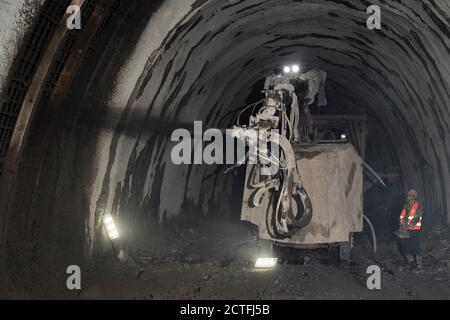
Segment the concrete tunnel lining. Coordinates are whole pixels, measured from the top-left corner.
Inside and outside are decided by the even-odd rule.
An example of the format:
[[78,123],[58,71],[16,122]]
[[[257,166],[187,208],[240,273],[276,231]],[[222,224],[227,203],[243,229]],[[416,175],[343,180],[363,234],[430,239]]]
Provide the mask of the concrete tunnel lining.
[[[144,123],[137,128],[134,119],[144,117],[147,121],[175,124],[203,120],[205,127],[228,127],[234,119],[231,111],[243,106],[254,85],[276,66],[287,61],[299,62],[304,67],[320,67],[329,73],[327,87],[329,107],[342,106],[355,113],[366,112],[379,122],[394,146],[405,178],[405,187],[413,186],[423,193],[427,215],[433,223],[445,216],[449,222],[450,145],[447,138],[450,134],[450,94],[449,35],[448,26],[450,7],[445,1],[399,1],[391,4],[381,1],[351,3],[343,1],[265,1],[257,0],[223,1],[167,0],[151,16],[146,27],[128,58],[120,61],[121,69],[114,82],[114,90],[108,95],[104,118],[111,114],[116,115],[110,128],[101,129],[95,137],[63,137],[59,143],[74,143],[81,146],[86,139],[96,146],[95,154],[75,165],[73,160],[88,152],[79,148],[72,149],[62,159],[65,164],[57,170],[73,167],[77,171],[88,171],[90,186],[81,200],[78,193],[64,198],[73,202],[83,202],[88,209],[76,223],[82,223],[71,230],[84,239],[79,243],[87,257],[92,254],[96,240],[103,237],[95,222],[101,212],[112,212],[131,225],[139,225],[143,221],[158,223],[170,217],[188,216],[195,220],[211,213],[222,215],[230,214],[233,195],[233,177],[217,174],[217,168],[205,166],[174,166],[170,159],[170,143],[162,135],[155,135]],[[383,30],[371,31],[366,28],[366,7],[376,3],[382,8]],[[61,184],[70,184],[69,178],[57,172],[49,180]],[[60,203],[51,210],[74,212],[69,203]],[[41,215],[38,208],[28,208],[34,217]],[[43,196],[58,202],[58,195],[44,194]],[[74,126],[83,119],[74,118]]]
[[[342,97],[332,96],[330,105],[351,105],[351,109],[358,107],[378,119],[393,138],[393,144],[401,148],[398,152],[405,177],[413,177],[407,183],[427,193],[426,197],[437,201],[427,201],[431,212],[447,212],[448,193],[444,191],[448,174],[448,165],[441,161],[448,158],[445,135],[448,126],[443,119],[448,115],[448,67],[443,59],[448,52],[448,41],[429,25],[435,24],[431,17],[426,22],[415,13],[426,10],[418,4],[409,6],[404,4],[390,5],[382,12],[386,31],[367,33],[364,8],[335,2],[299,2],[281,1],[274,6],[260,1],[247,1],[220,8],[220,3],[207,2],[188,15],[177,29],[173,30],[160,49],[147,64],[148,71],[138,89],[135,101],[131,100],[130,113],[136,108],[147,108],[150,117],[164,121],[186,122],[201,119],[209,126],[228,126],[233,119],[221,123],[217,122],[225,113],[242,105],[252,85],[281,61],[300,60],[303,65],[320,67],[328,71],[330,81],[337,91],[352,92],[359,105]],[[190,199],[199,199],[198,187],[181,187],[178,180],[178,192]],[[171,214],[178,214],[184,198],[171,202],[168,207],[160,206],[160,214],[167,210]],[[427,184],[428,172],[419,173],[424,166],[441,173],[434,177],[438,184]],[[264,17],[277,17],[277,23],[260,26]],[[174,168],[167,172],[181,170],[180,174],[173,173],[173,177],[185,176],[187,168]],[[162,194],[166,194],[172,184],[163,185]],[[202,172],[198,178],[191,177],[192,181],[202,180]],[[418,164],[409,160],[415,158],[422,159]],[[322,27],[332,24],[334,29]],[[309,25],[299,24],[306,20]],[[432,186],[432,191],[423,185]],[[296,54],[288,53],[298,49]],[[433,84],[426,88],[425,83]],[[423,55],[431,60],[425,61]]]

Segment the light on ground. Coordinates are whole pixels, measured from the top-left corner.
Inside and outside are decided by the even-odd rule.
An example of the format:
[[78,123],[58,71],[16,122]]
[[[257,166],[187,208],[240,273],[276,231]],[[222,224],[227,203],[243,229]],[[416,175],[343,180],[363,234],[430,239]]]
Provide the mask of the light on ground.
[[274,268],[276,265],[278,261],[278,258],[257,258],[255,265],[255,268],[261,269],[265,269]]

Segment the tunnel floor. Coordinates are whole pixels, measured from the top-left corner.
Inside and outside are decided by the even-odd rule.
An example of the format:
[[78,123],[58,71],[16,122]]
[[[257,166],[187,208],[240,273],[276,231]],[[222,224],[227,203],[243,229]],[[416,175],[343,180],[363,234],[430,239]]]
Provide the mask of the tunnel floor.
[[[398,253],[395,242],[382,232],[378,233],[378,251],[375,260],[371,253],[371,245],[366,234],[359,234],[355,239],[355,246],[352,251],[352,262],[340,262],[335,251],[326,249],[312,250],[301,250],[277,247],[273,250],[280,261],[274,270],[255,270],[254,258],[259,246],[253,229],[242,223],[216,222],[206,222],[196,228],[183,229],[173,235],[161,250],[151,249],[140,243],[138,249],[130,249],[119,259],[110,259],[90,266],[83,276],[82,289],[70,292],[63,290],[45,294],[41,298],[60,298],[89,300],[93,299],[180,300],[338,300],[346,299],[357,300],[450,299],[450,230],[437,230],[423,241],[424,267],[420,270],[406,266]],[[375,264],[382,268],[381,290],[367,290],[367,267]]]

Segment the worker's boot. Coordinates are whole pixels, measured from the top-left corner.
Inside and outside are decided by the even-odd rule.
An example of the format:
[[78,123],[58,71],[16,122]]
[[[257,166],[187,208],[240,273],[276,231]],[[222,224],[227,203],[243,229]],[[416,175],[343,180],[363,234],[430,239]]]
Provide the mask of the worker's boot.
[[416,266],[418,269],[422,269],[423,267],[422,261],[422,257],[421,255],[417,255],[416,258]]
[[408,266],[413,267],[414,265],[414,259],[411,255],[407,255],[405,256],[406,258],[405,262]]

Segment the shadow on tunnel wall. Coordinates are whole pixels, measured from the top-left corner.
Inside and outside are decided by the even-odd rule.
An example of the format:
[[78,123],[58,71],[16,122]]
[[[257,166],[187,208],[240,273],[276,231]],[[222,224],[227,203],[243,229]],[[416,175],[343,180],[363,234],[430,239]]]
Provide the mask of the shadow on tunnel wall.
[[[83,52],[83,61],[69,88],[57,88],[66,92],[64,102],[56,109],[49,110],[48,105],[54,86],[72,45],[79,35],[75,32],[69,35],[63,47],[57,64],[53,66],[52,76],[47,79],[46,87],[32,124],[17,178],[12,214],[7,222],[6,245],[6,255],[2,259],[6,268],[2,272],[4,283],[0,295],[7,297],[60,297],[65,294],[66,269],[70,265],[87,265],[92,252],[91,236],[93,231],[89,223],[91,207],[91,190],[97,167],[92,161],[97,149],[99,133],[103,130],[100,118],[90,125],[81,125],[80,113],[104,114],[105,104],[121,66],[117,61],[124,61],[130,55],[147,23],[163,1],[98,1],[89,1],[84,11],[82,22],[86,21],[94,6],[99,5],[108,10],[90,48]],[[30,43],[36,42],[37,32],[43,28],[38,18],[24,42],[18,56],[29,57]],[[51,10],[60,9],[59,18],[67,7],[50,0],[45,2],[39,15],[48,18]],[[104,234],[103,241],[98,241],[105,251],[110,250]],[[20,72],[24,67],[17,62],[10,73]],[[17,57],[16,61],[25,61]]]
[[[151,16],[163,1],[115,1],[107,18],[97,32],[93,45],[84,54],[84,62],[71,86],[65,89],[66,97],[56,116],[47,112],[43,98],[32,128],[17,183],[16,196],[12,218],[8,223],[8,272],[14,282],[24,286],[64,288],[67,264],[86,264],[93,253],[98,259],[108,259],[110,245],[102,231],[101,216],[108,211],[128,226],[127,237],[137,238],[142,232],[155,241],[164,236],[165,226],[188,226],[204,219],[205,215],[235,219],[239,204],[236,185],[241,177],[217,175],[218,167],[176,166],[170,163],[170,145],[165,133],[175,127],[188,126],[195,120],[203,119],[206,127],[228,127],[234,119],[232,111],[241,108],[255,84],[283,61],[301,61],[303,66],[314,66],[327,70],[329,77],[327,87],[330,105],[343,105],[356,113],[367,112],[379,121],[394,146],[405,178],[405,189],[413,185],[423,194],[429,223],[444,219],[448,215],[450,159],[448,144],[450,116],[448,108],[450,75],[448,68],[449,32],[444,19],[449,17],[444,7],[433,1],[398,1],[387,4],[382,2],[385,29],[369,32],[365,26],[367,1],[287,1],[240,0],[226,3],[222,0],[182,1],[184,5],[192,3],[191,12],[175,24],[157,51],[147,52],[141,47],[146,62],[138,82],[129,84],[134,90],[127,104],[114,109],[109,103],[120,72],[130,61]],[[42,148],[42,137],[48,129],[49,119],[56,119],[48,144]],[[169,13],[178,10],[175,5],[164,9]]]

